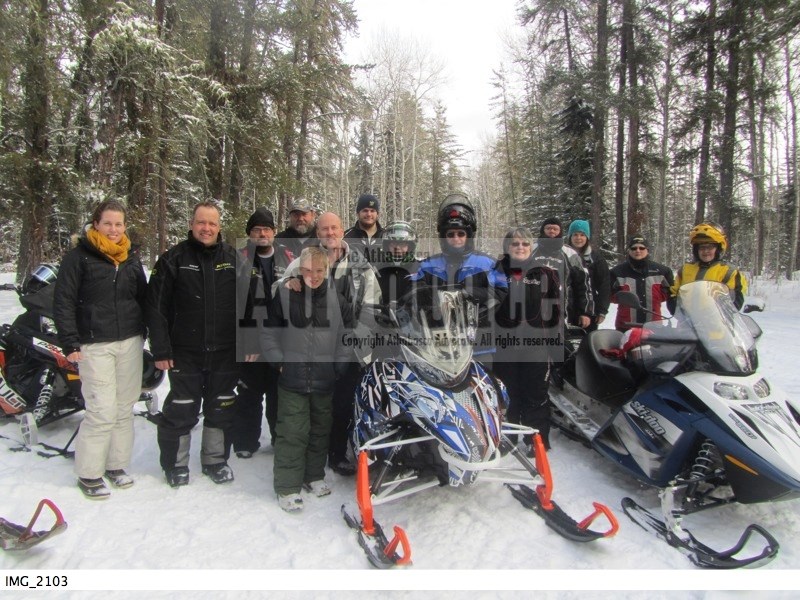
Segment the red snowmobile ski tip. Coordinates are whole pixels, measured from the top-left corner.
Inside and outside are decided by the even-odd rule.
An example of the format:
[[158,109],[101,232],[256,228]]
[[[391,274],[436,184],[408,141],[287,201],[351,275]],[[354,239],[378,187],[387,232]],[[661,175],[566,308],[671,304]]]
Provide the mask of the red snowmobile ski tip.
[[[47,499],[42,499],[28,525],[24,526],[12,523],[0,517],[0,545],[5,550],[25,550],[40,543],[49,537],[63,532],[68,526],[60,511],[53,502]],[[49,530],[33,531],[34,526],[40,515],[44,506],[48,507],[53,513],[56,519],[54,524]]]

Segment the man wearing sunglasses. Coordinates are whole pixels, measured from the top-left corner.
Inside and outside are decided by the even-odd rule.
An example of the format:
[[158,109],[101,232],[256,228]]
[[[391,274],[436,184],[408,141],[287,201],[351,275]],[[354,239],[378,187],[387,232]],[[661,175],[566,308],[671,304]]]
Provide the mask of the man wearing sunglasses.
[[[489,326],[489,311],[501,302],[507,292],[507,284],[504,277],[496,268],[494,258],[475,249],[475,235],[477,231],[477,222],[474,208],[466,195],[460,192],[449,194],[440,205],[437,215],[437,228],[441,252],[422,261],[417,272],[411,278],[415,285],[422,284],[445,290],[464,290],[467,295],[478,307],[478,327],[485,328]],[[477,347],[475,357],[486,364],[492,351],[490,347]],[[479,331],[475,338],[481,340],[483,331]]]
[[620,331],[625,331],[633,327],[652,321],[659,321],[662,317],[662,303],[667,301],[670,312],[674,311],[674,301],[671,297],[670,289],[675,281],[671,268],[649,259],[649,247],[645,238],[638,234],[631,237],[628,243],[626,260],[612,268],[610,274],[611,282],[612,302],[616,302],[616,293],[620,291],[631,291],[636,294],[642,307],[649,311],[635,310],[619,305],[614,327]]

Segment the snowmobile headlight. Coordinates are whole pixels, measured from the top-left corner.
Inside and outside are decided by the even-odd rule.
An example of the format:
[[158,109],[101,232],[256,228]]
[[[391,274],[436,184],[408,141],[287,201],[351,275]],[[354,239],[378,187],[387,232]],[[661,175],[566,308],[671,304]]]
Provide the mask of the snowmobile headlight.
[[730,400],[748,400],[749,398],[748,388],[742,385],[728,382],[716,382],[714,385],[714,392],[721,397]]
[[755,394],[760,398],[765,398],[769,396],[771,391],[770,387],[766,379],[761,378],[753,387]]

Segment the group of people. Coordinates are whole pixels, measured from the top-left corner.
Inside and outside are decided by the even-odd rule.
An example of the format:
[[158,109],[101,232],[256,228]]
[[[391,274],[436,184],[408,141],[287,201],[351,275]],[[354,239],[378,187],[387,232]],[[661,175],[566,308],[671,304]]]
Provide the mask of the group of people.
[[[695,260],[681,267],[675,280],[670,269],[651,260],[645,237],[631,236],[626,260],[611,269],[591,243],[590,223],[574,219],[564,235],[559,219],[545,219],[536,237],[526,227],[514,227],[505,235],[499,260],[476,249],[477,217],[469,198],[458,192],[443,199],[435,220],[441,252],[420,260],[416,255],[418,236],[409,222],[379,223],[380,199],[363,193],[356,201],[356,223],[346,231],[338,214],[317,211],[303,199],[289,205],[289,226],[279,234],[271,211],[259,207],[246,222],[247,245],[238,250],[221,240],[219,208],[211,201],[195,205],[187,237],[159,257],[148,280],[126,234],[126,208],[116,200],[99,204],[76,248],[64,257],[56,284],[55,320],[66,358],[79,364],[86,411],[77,439],[75,467],[80,490],[90,499],[108,498],[112,487],[125,488],[135,483],[128,473],[133,443],[132,406],[140,395],[143,339],[147,334],[156,367],[168,373],[170,389],[156,424],[161,466],[170,487],[188,485],[191,432],[203,414],[200,459],[203,474],[219,485],[234,480],[229,454],[248,460],[260,447],[263,413],[274,452],[273,486],[281,508],[290,513],[303,509],[302,490],[320,497],[332,492],[325,480],[325,466],[344,477],[356,473],[352,454],[348,452],[354,397],[364,367],[374,359],[372,346],[343,343],[350,336],[367,338],[380,328],[381,315],[419,285],[434,290],[461,290],[474,309],[475,356],[506,384],[510,396],[506,419],[538,429],[549,449],[549,382],[551,369],[563,359],[563,329],[566,323],[591,331],[603,323],[616,291],[635,291],[646,312],[619,307],[615,327],[623,330],[659,317],[663,301],[671,308],[679,285],[698,279],[713,279],[727,283],[739,308],[747,288],[743,275],[722,261],[728,242],[720,229],[704,222],[690,234]],[[547,343],[519,345],[505,342],[547,338]]]

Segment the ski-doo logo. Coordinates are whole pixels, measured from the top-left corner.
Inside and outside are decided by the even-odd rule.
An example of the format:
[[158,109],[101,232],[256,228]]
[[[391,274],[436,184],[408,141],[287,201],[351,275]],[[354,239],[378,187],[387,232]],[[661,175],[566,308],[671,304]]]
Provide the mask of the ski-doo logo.
[[752,439],[757,439],[757,436],[738,418],[734,414],[730,413],[729,416],[733,421],[736,426],[747,436]]
[[643,421],[658,435],[663,435],[667,432],[659,423],[657,418],[651,413],[651,411],[638,402],[632,402],[630,406]]

